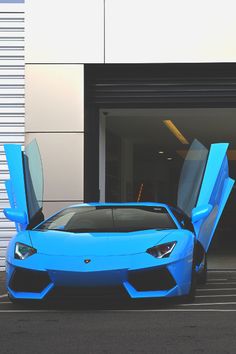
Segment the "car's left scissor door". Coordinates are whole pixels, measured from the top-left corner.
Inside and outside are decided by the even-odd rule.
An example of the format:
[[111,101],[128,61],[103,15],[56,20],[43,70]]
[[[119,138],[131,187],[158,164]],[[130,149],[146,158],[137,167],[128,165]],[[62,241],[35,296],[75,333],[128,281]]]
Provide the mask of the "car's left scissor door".
[[28,144],[22,152],[22,146],[15,144],[7,144],[4,146],[9,170],[10,178],[6,183],[6,187],[11,208],[4,210],[6,216],[16,222],[17,231],[26,229],[27,226],[36,224],[43,220],[42,208],[43,198],[43,172],[41,156],[39,150],[36,140],[33,140],[29,145]]

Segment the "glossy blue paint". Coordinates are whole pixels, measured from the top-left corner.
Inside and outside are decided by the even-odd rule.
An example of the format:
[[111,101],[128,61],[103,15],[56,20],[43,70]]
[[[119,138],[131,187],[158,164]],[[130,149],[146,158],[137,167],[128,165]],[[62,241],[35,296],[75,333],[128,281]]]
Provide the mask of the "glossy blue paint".
[[35,139],[28,145],[27,145],[23,152],[21,145],[13,144],[5,144],[4,147],[7,159],[10,176],[10,180],[6,181],[6,187],[10,203],[11,209],[4,209],[5,216],[9,219],[15,222],[18,231],[26,229],[29,223],[42,208],[43,192],[43,173],[42,162],[38,145]]
[[43,300],[46,295],[53,289],[54,285],[55,284],[51,283],[49,285],[45,287],[42,292],[38,293],[28,292],[17,292],[8,287],[8,292],[11,298],[17,299],[34,300]]
[[23,211],[16,208],[12,209],[13,208],[5,208],[4,211],[5,216],[10,220],[17,222],[15,223],[18,224],[27,224],[27,214]]
[[218,144],[212,144],[210,148],[206,167],[198,199],[196,206],[203,205],[207,204],[209,200],[216,199],[216,196],[212,195],[216,183],[218,183],[218,187],[223,188],[219,183],[222,178],[228,178],[228,170],[227,172],[228,167],[226,155],[229,144],[223,143]]
[[10,220],[15,222],[16,229],[18,232],[21,231],[21,225],[13,219],[9,218],[9,211],[15,211],[15,207],[14,194],[13,188],[11,180],[7,180],[6,182],[5,180],[5,184],[8,196],[9,201],[11,208],[5,208],[3,211],[5,216]]
[[201,206],[195,207],[192,211],[191,219],[193,223],[195,223],[204,218],[208,217],[213,208],[213,206],[209,204],[208,204],[204,206],[203,205]]
[[227,153],[228,144],[223,143],[221,144],[212,144],[210,150],[206,167],[196,207],[196,209],[210,205],[212,209],[210,213],[203,218],[193,223],[197,238],[207,252],[213,236],[223,210],[233,186],[234,182],[229,176]]
[[9,198],[11,209],[16,209],[21,212],[26,214],[26,222],[22,224],[16,223],[17,230],[24,230],[29,222],[25,185],[24,176],[23,159],[22,154],[21,145],[13,144],[5,144],[4,147],[8,165],[10,176],[10,181],[6,181],[6,186]]
[[5,185],[7,192],[10,205],[10,207],[11,205],[13,209],[14,207],[14,195],[13,188],[11,180],[7,180],[6,182],[5,180]]
[[[8,291],[11,297],[17,299],[34,299],[41,300],[45,298],[55,286],[82,286],[86,287],[119,285],[123,287],[131,298],[168,297],[185,295],[189,293],[191,282],[194,244],[197,238],[202,245],[207,250],[233,185],[234,181],[228,177],[228,163],[226,153],[228,144],[212,144],[205,169],[201,168],[203,175],[202,183],[198,182],[199,198],[193,203],[193,221],[196,234],[182,228],[168,205],[161,203],[100,203],[78,204],[78,209],[87,206],[155,206],[166,208],[176,225],[176,229],[166,230],[146,230],[130,232],[82,233],[73,233],[51,230],[45,232],[36,230],[24,230],[29,222],[29,218],[24,179],[24,172],[21,148],[16,145],[9,145],[5,147],[10,173],[10,180],[6,184],[12,210],[11,215],[20,211],[27,214],[27,223],[22,218],[21,227],[24,231],[18,233],[10,242],[7,253],[6,282]],[[172,276],[176,283],[172,289],[159,291],[138,291],[130,284],[128,275],[130,271],[159,269],[166,268]],[[50,282],[40,293],[18,292],[12,290],[9,285],[12,275],[18,267],[30,270],[47,272],[50,278]],[[168,242],[177,242],[169,257],[163,258],[156,258],[146,252],[148,248]],[[16,242],[20,242],[35,248],[38,252],[23,260],[16,259],[14,255]],[[189,208],[189,203],[183,197],[183,204]],[[196,192],[191,201],[196,199]],[[205,148],[203,156],[206,157]],[[190,167],[193,160],[190,159]],[[87,258],[90,262],[86,263]],[[182,181],[186,178],[186,174]]]
[[169,290],[149,291],[138,291],[127,281],[126,281],[123,283],[124,287],[132,299],[133,298],[158,298],[178,296],[179,294],[178,287],[177,285],[171,289]]
[[51,231],[46,231],[48,232],[30,231],[29,233],[33,247],[37,249],[39,253],[54,255],[69,256],[84,256],[88,255],[97,256],[115,256],[140,253],[144,251],[144,247],[148,248],[165,240],[166,236],[176,231],[174,230],[169,230],[157,231],[155,230],[139,231],[124,233],[87,233],[77,234],[59,231]]
[[[54,286],[110,286],[119,285],[123,287],[132,298],[145,297],[173,296],[186,294],[189,290],[191,278],[191,266],[193,254],[194,236],[190,231],[179,229],[170,230],[147,230],[127,233],[71,234],[58,231],[45,232],[35,231],[23,231],[10,241],[7,256],[7,286],[11,297],[18,299],[43,299]],[[133,270],[140,270],[167,267],[177,284],[171,291],[136,292],[128,281],[128,271]],[[13,272],[18,267],[41,271],[47,271],[52,282],[40,293],[31,293],[15,292],[8,286]],[[146,249],[159,243],[178,241],[170,257],[158,259],[146,253]],[[36,248],[38,253],[22,261],[14,258],[15,242],[25,243]],[[90,259],[91,263],[85,264],[84,259]]]

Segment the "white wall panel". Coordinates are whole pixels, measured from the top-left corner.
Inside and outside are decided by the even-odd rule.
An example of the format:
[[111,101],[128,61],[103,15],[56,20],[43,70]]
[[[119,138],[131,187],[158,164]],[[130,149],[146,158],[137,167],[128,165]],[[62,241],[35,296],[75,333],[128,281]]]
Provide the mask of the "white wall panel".
[[45,218],[49,217],[50,216],[61,209],[71,205],[80,204],[81,202],[81,200],[76,201],[75,199],[73,202],[69,201],[45,201],[43,204],[43,211]]
[[53,131],[83,131],[84,127],[84,84],[83,65],[26,65],[26,116],[27,116],[25,128],[27,132],[38,131],[42,132]]
[[74,201],[83,200],[83,179],[84,171],[83,167],[84,145],[84,133],[27,133],[25,137],[25,143],[27,144],[36,137],[38,143],[42,158],[44,174],[44,201],[71,201],[72,204]]
[[26,63],[86,63],[98,63],[103,62],[104,58],[103,54],[104,50],[103,44],[104,40],[104,13],[103,0],[69,0],[65,1],[57,0],[42,0],[38,1],[34,0],[26,0]]
[[180,0],[106,0],[106,11],[105,58],[107,63],[139,63],[184,62],[236,62],[236,39],[235,0],[202,0],[196,1]]

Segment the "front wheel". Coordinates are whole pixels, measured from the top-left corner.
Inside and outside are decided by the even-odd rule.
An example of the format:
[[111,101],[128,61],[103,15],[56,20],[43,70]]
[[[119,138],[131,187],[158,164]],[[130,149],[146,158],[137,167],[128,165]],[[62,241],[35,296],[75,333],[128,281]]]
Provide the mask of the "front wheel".
[[16,299],[12,297],[8,294],[8,299],[14,304],[22,304],[23,302],[23,300],[17,299]]
[[17,299],[13,298],[9,293],[8,295],[8,299],[14,304],[21,305],[25,303],[26,301],[27,300]]
[[192,270],[191,279],[191,283],[189,292],[185,297],[185,302],[190,303],[191,303],[195,300],[196,292],[197,278],[196,269],[196,265],[194,260],[193,259]]
[[8,295],[8,299],[13,303],[11,304],[24,306],[26,305],[30,306],[38,303],[37,300],[23,299],[17,299],[13,298],[9,293]]
[[193,254],[192,267],[191,278],[191,282],[189,292],[188,294],[183,296],[181,302],[191,303],[194,302],[196,294],[197,279],[196,264],[196,248],[194,248]]
[[205,253],[202,261],[200,267],[200,269],[197,275],[197,283],[200,285],[205,285],[207,281],[207,257],[206,253]]

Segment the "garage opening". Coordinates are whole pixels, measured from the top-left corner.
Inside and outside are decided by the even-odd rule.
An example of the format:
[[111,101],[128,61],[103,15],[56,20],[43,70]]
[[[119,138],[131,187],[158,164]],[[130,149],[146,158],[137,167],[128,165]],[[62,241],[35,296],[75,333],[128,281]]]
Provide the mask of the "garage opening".
[[[186,153],[193,140],[197,139],[208,148],[213,142],[226,142],[230,143],[228,155],[229,161],[230,176],[236,179],[236,65],[192,64],[174,65],[114,65],[90,66],[85,72],[87,76],[87,103],[85,155],[85,200],[90,201],[95,200],[116,202],[139,201],[152,201],[168,203],[172,205],[176,204],[178,183],[181,169]],[[217,251],[235,254],[236,239],[234,232],[236,225],[235,211],[236,207],[236,188],[234,187],[222,217],[211,247],[213,253]]]

